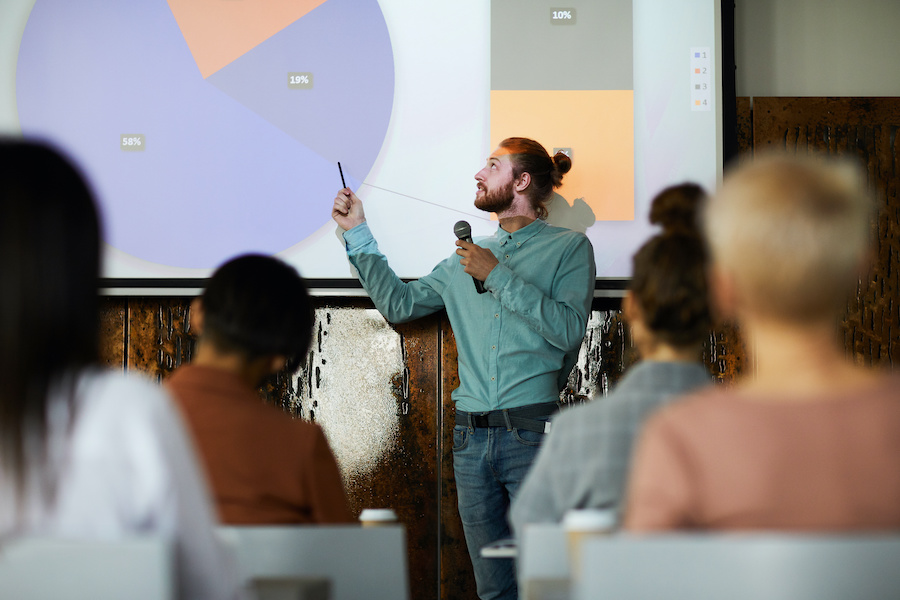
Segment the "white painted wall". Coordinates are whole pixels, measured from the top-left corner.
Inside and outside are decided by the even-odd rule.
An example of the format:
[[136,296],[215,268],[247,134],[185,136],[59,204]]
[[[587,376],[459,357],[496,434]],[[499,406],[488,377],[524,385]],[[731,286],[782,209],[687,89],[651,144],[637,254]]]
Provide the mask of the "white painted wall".
[[735,0],[735,22],[736,86],[738,96],[900,96],[900,0]]

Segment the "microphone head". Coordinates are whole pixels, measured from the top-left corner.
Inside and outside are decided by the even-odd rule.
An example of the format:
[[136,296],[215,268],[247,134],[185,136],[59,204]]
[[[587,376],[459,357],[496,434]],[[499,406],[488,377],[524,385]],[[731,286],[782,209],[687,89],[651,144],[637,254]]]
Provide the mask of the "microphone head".
[[462,220],[457,222],[454,226],[454,233],[458,239],[466,239],[471,238],[471,228],[469,222]]

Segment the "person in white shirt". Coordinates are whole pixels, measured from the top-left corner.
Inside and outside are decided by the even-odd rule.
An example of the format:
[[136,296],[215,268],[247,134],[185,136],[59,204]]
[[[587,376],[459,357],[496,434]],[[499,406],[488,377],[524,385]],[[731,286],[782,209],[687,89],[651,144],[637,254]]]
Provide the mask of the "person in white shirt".
[[69,159],[47,144],[8,138],[0,143],[0,382],[0,543],[34,535],[107,541],[135,534],[157,534],[173,543],[178,598],[195,600],[235,598],[240,585],[229,557],[215,536],[215,521],[205,481],[179,415],[165,392],[154,383],[120,373],[106,372],[99,367],[98,293],[100,242],[99,217],[89,186]]

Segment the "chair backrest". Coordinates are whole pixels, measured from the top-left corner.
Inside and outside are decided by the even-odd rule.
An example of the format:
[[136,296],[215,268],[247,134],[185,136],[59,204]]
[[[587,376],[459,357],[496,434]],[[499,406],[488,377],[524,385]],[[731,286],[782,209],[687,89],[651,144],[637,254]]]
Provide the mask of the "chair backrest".
[[336,600],[355,600],[362,598],[373,600],[409,600],[409,578],[404,527],[400,525],[373,527],[361,527],[357,525],[312,525],[308,526],[231,526],[218,528],[222,538],[234,548],[242,578],[246,581],[258,578],[301,577],[327,577],[331,583],[331,599]]
[[517,574],[521,598],[526,599],[546,596],[545,590],[549,587],[554,587],[562,591],[568,589],[569,571],[569,559],[566,533],[561,524],[555,523],[537,523],[526,525],[521,533],[518,544]]
[[123,600],[170,600],[175,597],[171,548],[169,543],[154,537],[140,537],[113,541],[75,541],[39,538],[25,538],[5,544],[0,549],[0,598],[39,600]]
[[615,536],[588,540],[583,544],[581,578],[573,583],[576,599],[613,598],[617,600],[663,598],[670,600],[880,600],[895,600],[900,597],[900,535],[850,536],[754,534],[689,535],[672,534],[651,536]]
[[562,525],[557,523],[536,523],[526,525],[523,529],[518,546],[518,562],[517,567],[520,577],[559,578],[569,577],[569,564],[567,540],[567,535]]

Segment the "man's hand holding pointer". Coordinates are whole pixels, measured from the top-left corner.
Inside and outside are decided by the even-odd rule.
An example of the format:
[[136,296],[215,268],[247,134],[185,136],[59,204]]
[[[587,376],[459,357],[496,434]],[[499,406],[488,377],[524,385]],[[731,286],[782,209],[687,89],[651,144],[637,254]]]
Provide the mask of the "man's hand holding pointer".
[[339,227],[345,230],[349,230],[366,221],[361,200],[348,188],[342,188],[337,194],[334,200],[332,213],[332,217]]

